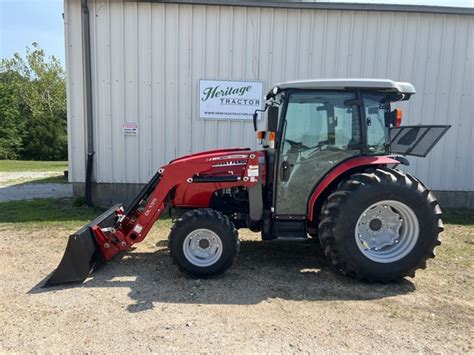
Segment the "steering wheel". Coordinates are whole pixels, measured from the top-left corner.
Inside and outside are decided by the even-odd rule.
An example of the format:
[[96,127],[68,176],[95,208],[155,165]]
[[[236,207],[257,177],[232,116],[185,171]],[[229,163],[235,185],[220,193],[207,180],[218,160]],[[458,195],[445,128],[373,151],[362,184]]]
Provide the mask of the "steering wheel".
[[305,145],[301,142],[297,142],[289,139],[285,139],[285,141],[289,143],[291,146],[291,147],[295,149],[299,152],[310,149],[312,148]]

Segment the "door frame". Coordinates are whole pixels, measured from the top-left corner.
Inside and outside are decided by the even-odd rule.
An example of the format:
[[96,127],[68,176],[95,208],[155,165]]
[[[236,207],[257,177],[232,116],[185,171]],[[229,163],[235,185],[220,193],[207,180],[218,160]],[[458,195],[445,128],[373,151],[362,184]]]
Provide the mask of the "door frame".
[[[296,220],[307,219],[307,212],[305,215],[299,214],[276,214],[277,202],[277,188],[280,171],[281,150],[280,149],[284,132],[284,126],[286,122],[286,118],[289,101],[289,99],[293,93],[310,92],[343,92],[356,94],[352,104],[356,106],[359,119],[359,123],[361,138],[361,155],[365,155],[366,151],[367,131],[365,113],[361,91],[360,89],[348,90],[306,89],[287,89],[285,92],[284,100],[282,108],[282,117],[278,123],[278,133],[275,145],[275,155],[274,162],[275,166],[273,174],[272,199],[271,214],[273,219]],[[312,190],[313,192],[315,188],[324,177],[323,175],[318,181],[315,181]],[[311,192],[306,203],[307,204],[311,196]],[[333,167],[334,168],[342,162],[340,162]]]

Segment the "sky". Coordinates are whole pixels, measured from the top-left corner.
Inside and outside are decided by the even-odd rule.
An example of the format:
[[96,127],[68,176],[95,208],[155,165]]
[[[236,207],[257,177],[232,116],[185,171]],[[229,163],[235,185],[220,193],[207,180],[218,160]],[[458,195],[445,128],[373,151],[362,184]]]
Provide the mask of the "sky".
[[64,64],[65,53],[64,44],[64,24],[62,16],[63,10],[63,0],[0,0],[0,58],[11,58],[16,51],[23,55],[27,46],[31,47],[31,43],[37,42],[47,55],[54,55]]
[[[31,43],[36,42],[44,49],[46,54],[55,56],[64,64],[64,24],[62,16],[63,10],[63,0],[0,0],[0,58],[11,58],[15,52],[25,53],[26,46],[31,46]],[[370,3],[410,4],[442,6],[474,7],[474,0],[324,0],[333,2]]]

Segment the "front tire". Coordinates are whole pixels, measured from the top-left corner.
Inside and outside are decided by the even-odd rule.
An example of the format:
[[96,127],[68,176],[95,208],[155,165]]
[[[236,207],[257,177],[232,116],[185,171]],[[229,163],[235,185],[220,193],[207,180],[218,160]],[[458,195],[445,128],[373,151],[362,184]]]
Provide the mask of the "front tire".
[[434,248],[439,245],[438,236],[443,230],[441,218],[442,212],[433,194],[418,180],[412,176],[393,169],[385,168],[381,169],[372,169],[352,175],[349,179],[342,181],[336,191],[329,196],[321,211],[319,230],[320,241],[325,254],[334,266],[344,274],[363,280],[380,282],[399,281],[406,276],[414,277],[417,269],[424,269],[428,258],[434,257]]
[[208,277],[220,275],[226,271],[234,262],[238,254],[240,245],[236,229],[228,217],[219,212],[212,209],[196,209],[183,214],[172,227],[169,237],[169,248],[171,256],[177,264],[181,271],[195,277]]

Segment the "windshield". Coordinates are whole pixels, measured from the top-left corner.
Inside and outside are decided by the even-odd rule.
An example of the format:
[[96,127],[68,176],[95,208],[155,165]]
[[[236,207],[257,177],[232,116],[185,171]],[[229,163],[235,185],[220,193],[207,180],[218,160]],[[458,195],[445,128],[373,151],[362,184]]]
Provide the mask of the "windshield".
[[301,143],[305,147],[320,147],[323,145],[328,145],[335,149],[349,149],[360,147],[360,134],[359,119],[356,107],[346,105],[345,102],[354,98],[354,94],[345,92],[314,92],[312,93],[296,93],[291,95],[288,106],[286,116],[286,123],[284,129],[284,136],[287,143],[283,142],[285,149],[289,149],[289,141]]

